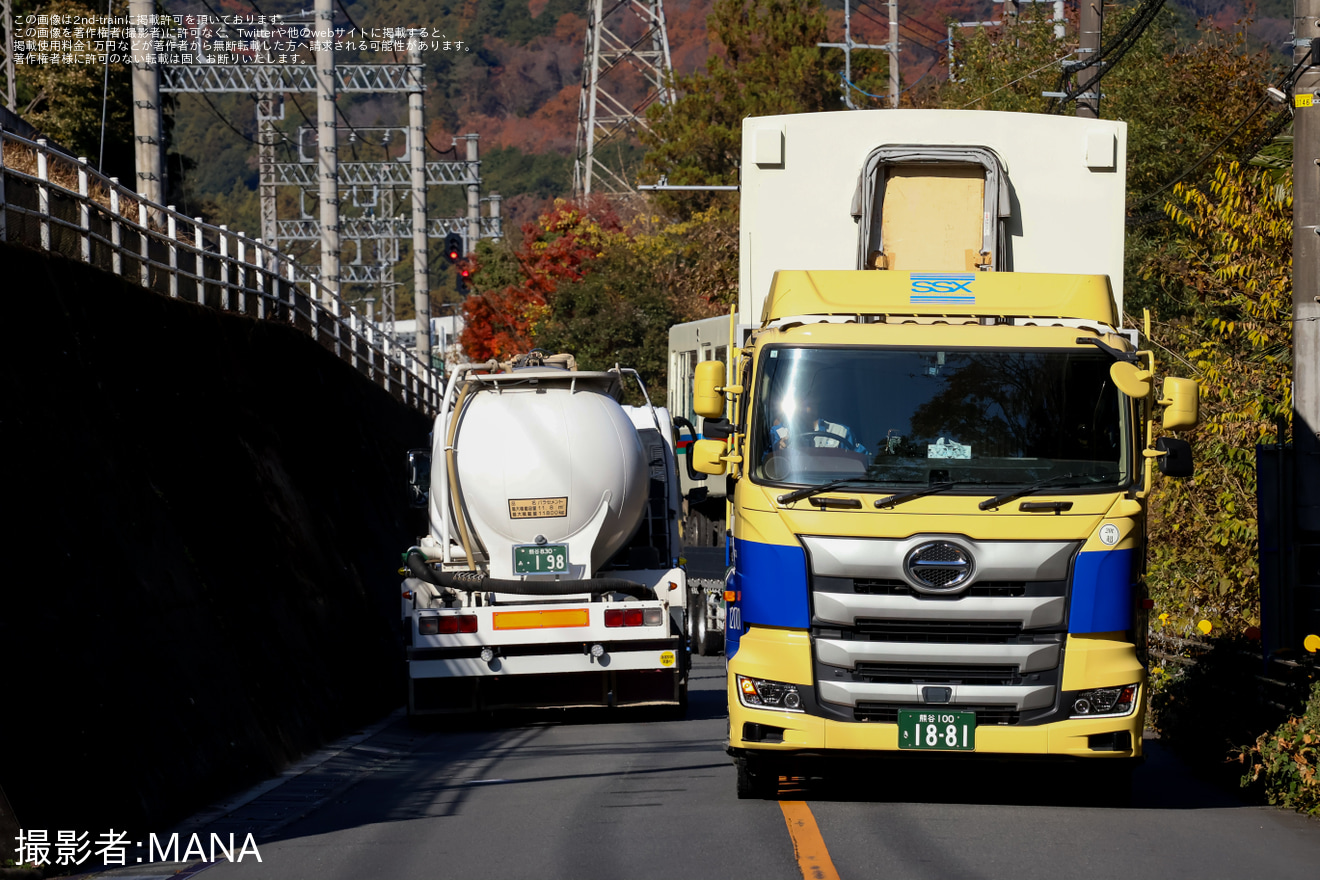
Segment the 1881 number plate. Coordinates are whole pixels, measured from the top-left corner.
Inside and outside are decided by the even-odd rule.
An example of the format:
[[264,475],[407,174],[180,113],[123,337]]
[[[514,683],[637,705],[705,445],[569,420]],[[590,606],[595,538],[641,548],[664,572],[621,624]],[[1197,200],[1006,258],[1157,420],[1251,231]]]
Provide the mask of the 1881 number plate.
[[543,545],[519,545],[514,547],[514,574],[561,574],[569,572],[568,563],[567,546],[562,544],[547,544]]
[[898,714],[900,749],[944,750],[975,750],[975,713],[966,711],[900,710]]

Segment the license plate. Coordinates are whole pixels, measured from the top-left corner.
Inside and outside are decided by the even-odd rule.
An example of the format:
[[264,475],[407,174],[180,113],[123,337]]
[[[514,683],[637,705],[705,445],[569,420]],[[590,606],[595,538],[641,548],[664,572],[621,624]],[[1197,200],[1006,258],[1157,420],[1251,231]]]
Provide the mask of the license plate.
[[563,574],[569,572],[568,563],[567,545],[559,544],[546,544],[544,545],[521,545],[513,547],[514,557],[514,574]]
[[942,750],[975,750],[975,712],[965,711],[899,710],[899,749]]

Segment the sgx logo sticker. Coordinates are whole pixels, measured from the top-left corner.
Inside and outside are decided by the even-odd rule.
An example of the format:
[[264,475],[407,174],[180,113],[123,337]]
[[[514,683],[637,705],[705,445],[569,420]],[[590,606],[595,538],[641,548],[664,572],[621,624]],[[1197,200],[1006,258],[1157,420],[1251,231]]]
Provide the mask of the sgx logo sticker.
[[976,301],[970,286],[977,276],[973,273],[912,273],[911,278],[911,302],[946,302],[971,304]]

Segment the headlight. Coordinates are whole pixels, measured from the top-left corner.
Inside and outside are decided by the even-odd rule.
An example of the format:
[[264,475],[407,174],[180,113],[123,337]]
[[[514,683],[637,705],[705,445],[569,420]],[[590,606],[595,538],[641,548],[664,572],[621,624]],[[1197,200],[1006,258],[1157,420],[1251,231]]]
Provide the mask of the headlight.
[[1076,718],[1100,716],[1121,716],[1131,714],[1135,706],[1135,700],[1138,689],[1137,685],[1094,689],[1076,692],[1071,709],[1071,717]]
[[737,674],[736,679],[741,703],[751,708],[774,709],[795,712],[803,712],[801,696],[798,692],[797,685],[773,681],[756,679]]

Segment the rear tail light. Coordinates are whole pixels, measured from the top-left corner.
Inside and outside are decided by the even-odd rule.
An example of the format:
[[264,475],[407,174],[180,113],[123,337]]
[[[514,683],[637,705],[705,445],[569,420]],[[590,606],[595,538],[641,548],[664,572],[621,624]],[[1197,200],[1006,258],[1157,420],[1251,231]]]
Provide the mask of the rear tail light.
[[664,611],[660,608],[622,608],[618,609],[606,609],[604,617],[606,627],[620,627],[651,626],[662,625],[664,617]]
[[427,616],[419,618],[418,629],[420,635],[441,634],[477,633],[478,629],[476,615],[459,614],[461,615]]

